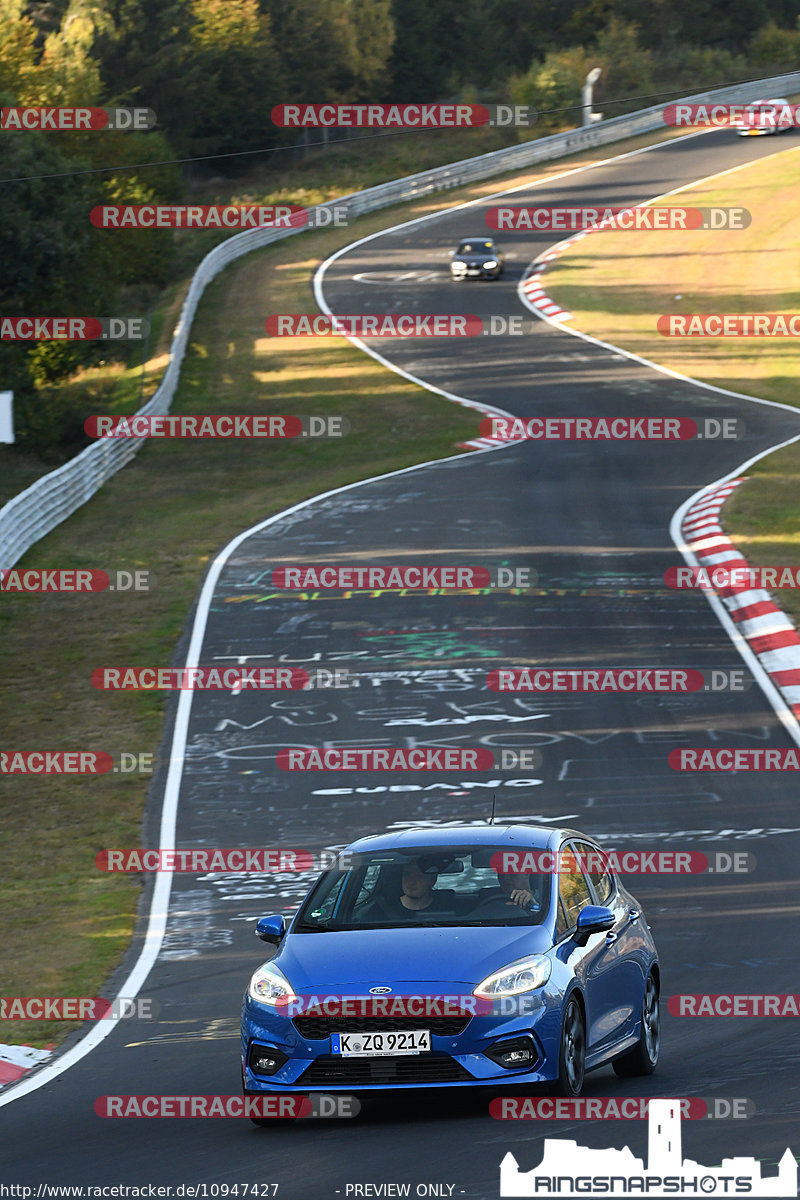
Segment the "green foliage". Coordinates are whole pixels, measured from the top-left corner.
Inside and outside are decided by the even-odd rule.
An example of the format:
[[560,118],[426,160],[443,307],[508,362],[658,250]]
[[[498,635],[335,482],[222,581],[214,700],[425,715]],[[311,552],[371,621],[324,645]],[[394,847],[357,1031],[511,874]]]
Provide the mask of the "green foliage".
[[588,57],[581,46],[570,50],[549,52],[542,64],[534,63],[525,75],[514,80],[510,89],[513,104],[534,106],[539,114],[536,129],[537,134],[575,125],[580,123],[581,88],[589,67]]
[[[607,26],[598,33],[595,44],[592,65],[601,66],[603,73],[596,89],[596,105],[602,105],[605,98],[622,99],[646,96],[653,91],[653,55],[651,51],[641,48],[638,37],[639,26],[634,23],[623,23],[618,17],[612,17]],[[626,108],[615,105],[604,115],[613,117]],[[634,107],[644,107],[648,101],[641,102],[637,101]]]
[[748,47],[748,56],[752,64],[765,72],[776,73],[794,71],[800,68],[800,18],[799,16],[795,29],[781,29],[772,20],[754,35]]
[[190,11],[189,43],[184,56],[190,67],[192,78],[201,81],[193,99],[192,118],[183,142],[190,153],[200,155],[255,149],[269,144],[273,127],[270,121],[271,108],[284,99],[281,60],[273,44],[269,16],[260,14],[257,0],[192,0]]
[[[191,169],[148,164],[190,157],[200,159],[193,176],[243,173],[258,165],[244,191],[280,189],[287,156],[258,158],[258,150],[294,145],[298,134],[273,127],[269,112],[278,102],[496,100],[532,105],[542,114],[534,136],[580,124],[581,85],[589,68],[601,66],[594,107],[608,118],[647,104],[647,93],[705,89],[745,77],[800,69],[800,28],[793,0],[563,0],[363,0],[0,0],[0,95],[5,105],[141,105],[157,112],[156,132],[9,132],[2,134],[3,149],[4,210],[0,233],[0,312],[15,315],[111,315],[122,311],[126,294],[145,306],[197,254],[200,238],[191,244],[168,230],[102,230],[90,225],[89,211],[102,203],[185,202]],[[82,444],[83,384],[69,385],[59,409],[59,385],[96,358],[126,357],[128,346],[0,343],[0,386],[14,389],[21,444],[51,461]],[[317,187],[332,156],[322,153],[309,160]],[[337,146],[338,164],[346,162],[347,149]]]

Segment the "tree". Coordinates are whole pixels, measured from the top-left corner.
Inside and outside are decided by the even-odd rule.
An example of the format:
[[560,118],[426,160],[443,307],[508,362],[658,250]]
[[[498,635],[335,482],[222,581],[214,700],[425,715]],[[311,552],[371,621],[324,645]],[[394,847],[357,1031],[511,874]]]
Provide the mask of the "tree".
[[281,61],[273,43],[269,16],[259,11],[258,0],[192,0],[190,13],[189,44],[184,53],[184,61],[204,81],[195,96],[193,119],[186,131],[186,145],[190,152],[196,154],[232,152],[262,147],[274,140],[270,114],[272,107],[285,98]]

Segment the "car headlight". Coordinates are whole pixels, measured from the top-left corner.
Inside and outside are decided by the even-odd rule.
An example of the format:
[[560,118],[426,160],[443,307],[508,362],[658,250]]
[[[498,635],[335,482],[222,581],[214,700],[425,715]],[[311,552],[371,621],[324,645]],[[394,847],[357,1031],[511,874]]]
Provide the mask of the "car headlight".
[[285,1007],[298,999],[287,979],[278,968],[268,963],[257,969],[250,980],[248,991],[250,998],[258,1002],[275,1007]]
[[494,268],[498,265],[497,260],[489,260],[483,263],[483,269],[489,269]]
[[551,975],[551,964],[549,959],[541,955],[531,955],[512,963],[487,977],[473,989],[473,994],[478,997],[488,999],[504,996],[518,995],[532,991],[544,985]]

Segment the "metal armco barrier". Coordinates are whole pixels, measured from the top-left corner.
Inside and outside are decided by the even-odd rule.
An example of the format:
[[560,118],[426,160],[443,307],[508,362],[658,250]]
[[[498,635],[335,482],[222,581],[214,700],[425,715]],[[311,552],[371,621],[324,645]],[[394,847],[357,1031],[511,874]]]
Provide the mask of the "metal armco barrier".
[[[664,127],[662,115],[665,103],[588,126],[499,150],[395,180],[327,202],[319,208],[344,208],[348,220],[381,208],[512,171]],[[98,440],[64,465],[44,476],[0,508],[0,567],[9,568],[32,546],[91,498],[107,480],[131,459],[145,439]],[[143,414],[168,413],[179,380],[180,370],[192,321],[205,286],[230,263],[254,250],[312,227],[317,208],[309,209],[309,226],[297,229],[252,229],[233,236],[213,249],[200,263],[192,279],[172,341],[168,367],[154,396],[138,411]],[[796,72],[669,101],[673,103],[747,102],[762,97],[789,95],[800,91],[800,72]]]

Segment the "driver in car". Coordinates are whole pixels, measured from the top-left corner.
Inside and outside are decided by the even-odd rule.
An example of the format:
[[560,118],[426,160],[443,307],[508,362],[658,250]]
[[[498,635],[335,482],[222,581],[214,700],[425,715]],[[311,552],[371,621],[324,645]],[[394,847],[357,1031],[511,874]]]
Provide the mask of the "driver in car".
[[438,892],[434,890],[440,870],[428,860],[410,859],[403,867],[401,879],[402,890],[399,896],[375,895],[364,915],[370,920],[373,916],[380,918],[402,919],[423,911],[439,912],[449,909],[452,903],[452,892]]

